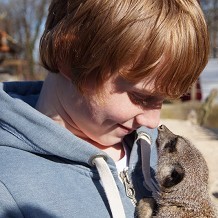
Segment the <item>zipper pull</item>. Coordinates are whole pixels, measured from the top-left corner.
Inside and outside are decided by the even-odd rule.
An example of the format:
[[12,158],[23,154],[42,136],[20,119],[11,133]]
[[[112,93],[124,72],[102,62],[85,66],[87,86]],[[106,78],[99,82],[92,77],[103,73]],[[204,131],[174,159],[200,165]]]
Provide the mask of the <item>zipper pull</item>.
[[135,195],[135,191],[133,186],[129,178],[128,173],[128,169],[124,169],[121,173],[120,171],[120,177],[122,180],[125,188],[126,196],[129,197],[134,206],[136,206],[137,201],[136,200]]

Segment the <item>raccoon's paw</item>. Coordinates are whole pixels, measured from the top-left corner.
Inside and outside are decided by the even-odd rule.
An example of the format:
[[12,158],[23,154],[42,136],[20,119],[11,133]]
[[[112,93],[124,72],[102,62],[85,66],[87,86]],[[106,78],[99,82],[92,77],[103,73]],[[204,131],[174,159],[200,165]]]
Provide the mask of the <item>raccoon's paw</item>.
[[153,211],[155,207],[155,200],[152,198],[144,198],[140,200],[137,206],[137,210],[138,218],[152,218]]

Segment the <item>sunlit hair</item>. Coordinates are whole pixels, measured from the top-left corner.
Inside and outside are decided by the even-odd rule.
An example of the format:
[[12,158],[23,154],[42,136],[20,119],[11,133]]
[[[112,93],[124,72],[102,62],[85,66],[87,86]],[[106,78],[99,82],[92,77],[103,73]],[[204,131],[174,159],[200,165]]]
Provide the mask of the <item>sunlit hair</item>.
[[196,80],[208,61],[209,43],[207,28],[202,11],[197,0],[67,0],[52,0],[49,10],[49,12],[44,33],[41,39],[40,52],[42,62],[45,67],[52,72],[59,72],[59,63],[68,65],[72,71],[72,80],[77,86],[79,90],[84,91],[86,82],[90,78],[95,79],[96,83],[96,89],[100,90],[105,81],[113,74],[117,73],[130,82],[134,84],[151,77],[155,77],[155,92],[174,98],[178,97],[187,91],[188,89]]

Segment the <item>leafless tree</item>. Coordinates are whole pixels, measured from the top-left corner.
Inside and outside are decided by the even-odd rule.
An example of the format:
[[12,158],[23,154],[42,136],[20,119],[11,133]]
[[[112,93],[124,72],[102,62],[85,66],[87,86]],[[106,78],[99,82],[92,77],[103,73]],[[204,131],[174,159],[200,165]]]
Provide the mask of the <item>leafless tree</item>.
[[207,20],[209,30],[211,39],[211,50],[213,59],[218,57],[218,0],[201,0],[203,11],[204,9],[205,16]]
[[7,13],[7,16],[4,18],[4,22],[2,22],[1,27],[16,39],[23,49],[23,53],[20,55],[28,62],[27,69],[28,75],[33,78],[34,72],[34,62],[36,57],[34,57],[34,50],[40,35],[47,12],[48,2],[49,4],[50,0],[9,0],[7,1],[3,1],[0,6],[2,13]]

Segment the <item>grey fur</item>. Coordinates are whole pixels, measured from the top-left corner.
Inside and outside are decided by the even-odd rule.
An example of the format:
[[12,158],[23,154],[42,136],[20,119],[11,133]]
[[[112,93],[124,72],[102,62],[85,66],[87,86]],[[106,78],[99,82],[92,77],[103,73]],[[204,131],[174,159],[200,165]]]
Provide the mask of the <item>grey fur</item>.
[[217,218],[214,206],[213,206],[209,195],[208,186],[208,177],[209,177],[207,164],[201,153],[186,139],[180,136],[174,134],[165,126],[163,125],[158,128],[159,134],[157,141],[158,159],[156,178],[159,184],[160,190],[159,196],[157,197],[156,202],[151,197],[150,199],[146,198],[141,200],[138,205],[137,208],[139,218],[151,218],[153,213],[155,202],[157,206],[157,211],[156,218],[189,218],[193,217],[204,218]]

